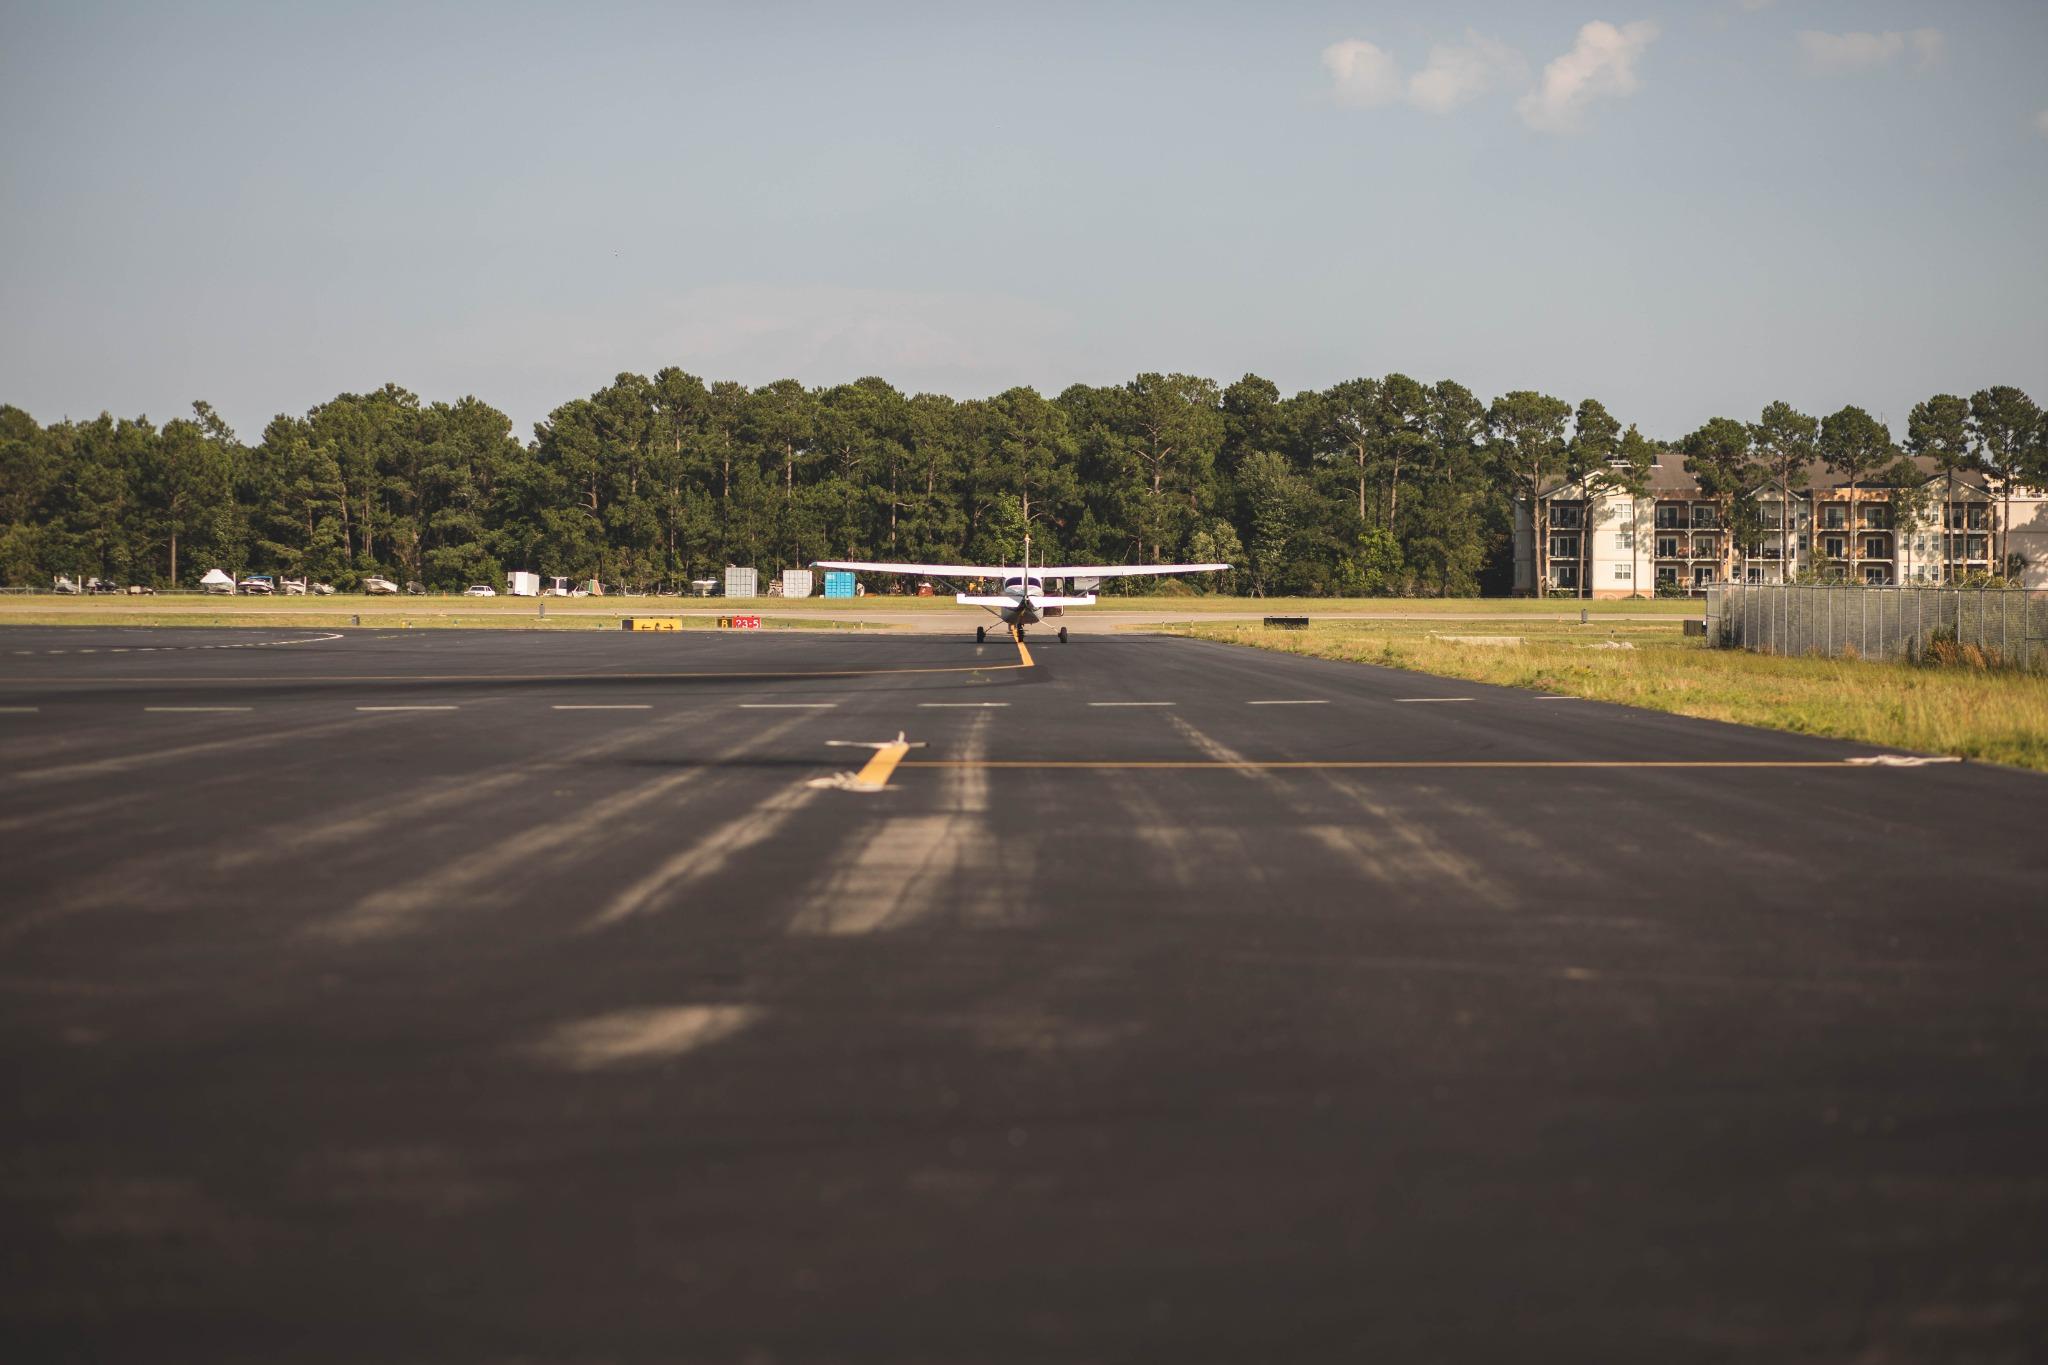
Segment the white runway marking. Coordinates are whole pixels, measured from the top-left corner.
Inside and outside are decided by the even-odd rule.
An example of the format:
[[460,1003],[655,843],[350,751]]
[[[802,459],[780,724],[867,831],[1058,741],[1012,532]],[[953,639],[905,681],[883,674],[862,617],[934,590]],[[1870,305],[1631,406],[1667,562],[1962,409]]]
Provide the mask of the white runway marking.
[[1177,704],[1171,701],[1096,701],[1087,704],[1092,707],[1116,708],[1123,707],[1170,707]]
[[922,708],[931,709],[957,709],[970,708],[974,709],[1007,707],[1010,703],[1004,702],[925,702],[918,705]]
[[1269,700],[1249,700],[1246,705],[1259,706],[1318,705],[1327,704],[1327,699],[1273,699]]
[[559,711],[615,710],[640,710],[651,709],[651,704],[554,704],[551,709]]
[[25,714],[38,713],[40,708],[32,706],[0,706],[0,714]]
[[1417,698],[1403,698],[1395,699],[1397,703],[1406,704],[1441,703],[1460,702],[1470,702],[1476,699],[1469,697],[1421,697]]
[[145,712],[158,713],[204,713],[247,712],[253,709],[249,706],[144,706]]
[[451,703],[440,705],[380,705],[358,706],[353,709],[360,712],[401,712],[424,711],[451,711],[459,708]]
[[831,709],[837,706],[837,702],[813,702],[809,703],[739,703],[739,709]]
[[1566,695],[1540,695],[1532,699],[1542,701],[1565,700],[1584,700],[1584,698]]

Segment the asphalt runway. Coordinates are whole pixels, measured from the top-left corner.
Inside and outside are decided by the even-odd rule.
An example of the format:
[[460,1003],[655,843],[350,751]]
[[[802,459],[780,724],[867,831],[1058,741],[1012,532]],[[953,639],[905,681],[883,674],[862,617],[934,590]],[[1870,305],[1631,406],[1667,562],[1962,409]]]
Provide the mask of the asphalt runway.
[[1877,750],[1385,670],[1139,635],[979,646],[961,636],[16,629],[0,632],[0,1041],[7,1109],[0,1131],[0,1356],[9,1361],[2025,1360],[2048,1335],[2048,781],[1983,765],[1872,766]]

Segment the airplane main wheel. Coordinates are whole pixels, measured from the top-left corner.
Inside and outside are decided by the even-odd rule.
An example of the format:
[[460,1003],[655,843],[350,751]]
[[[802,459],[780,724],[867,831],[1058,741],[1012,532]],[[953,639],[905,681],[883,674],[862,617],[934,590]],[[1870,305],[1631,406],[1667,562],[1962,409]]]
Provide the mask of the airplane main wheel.
[[1065,644],[1068,640],[1068,631],[1066,627],[1062,626],[1058,632],[1058,638],[1060,643]]
[[986,627],[977,627],[976,634],[977,644],[986,643]]

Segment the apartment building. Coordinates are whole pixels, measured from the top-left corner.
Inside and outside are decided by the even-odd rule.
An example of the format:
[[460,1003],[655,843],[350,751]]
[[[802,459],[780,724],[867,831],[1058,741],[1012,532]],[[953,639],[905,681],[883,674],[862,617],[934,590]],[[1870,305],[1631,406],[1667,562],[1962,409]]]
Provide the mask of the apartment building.
[[[1774,485],[1753,490],[1763,529],[1747,544],[1735,544],[1716,503],[1684,469],[1682,454],[1663,452],[1642,495],[1601,491],[1589,499],[1583,482],[1558,482],[1543,496],[1544,568],[1551,592],[1602,598],[1700,592],[1713,581],[1787,582],[1820,570],[1832,577],[1875,584],[1935,584],[1993,571],[2006,499],[1979,474],[1958,475],[1953,484],[1925,463],[1927,508],[1922,525],[1898,527],[1892,488],[1850,485],[1820,465],[1809,468],[1806,485],[1785,498]],[[2015,489],[2010,500],[2012,525],[2006,541],[2023,586],[2048,588],[2048,491]],[[1528,506],[1516,511],[1516,593],[1528,596],[1537,578],[1537,545]]]

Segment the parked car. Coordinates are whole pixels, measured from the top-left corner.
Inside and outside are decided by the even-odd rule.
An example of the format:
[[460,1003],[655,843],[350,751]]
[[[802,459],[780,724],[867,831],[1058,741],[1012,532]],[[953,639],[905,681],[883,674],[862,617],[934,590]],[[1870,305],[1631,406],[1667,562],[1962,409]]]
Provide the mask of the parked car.
[[397,595],[400,590],[398,584],[385,578],[372,576],[364,579],[362,584],[364,592],[371,595]]
[[275,583],[271,575],[253,574],[244,577],[238,585],[239,592],[245,595],[271,595],[275,590]]
[[463,595],[467,597],[484,598],[498,596],[497,591],[493,587],[483,584],[473,584],[466,589]]

